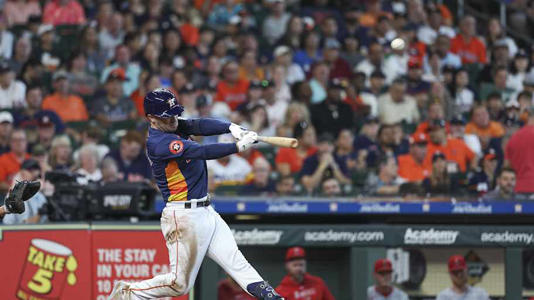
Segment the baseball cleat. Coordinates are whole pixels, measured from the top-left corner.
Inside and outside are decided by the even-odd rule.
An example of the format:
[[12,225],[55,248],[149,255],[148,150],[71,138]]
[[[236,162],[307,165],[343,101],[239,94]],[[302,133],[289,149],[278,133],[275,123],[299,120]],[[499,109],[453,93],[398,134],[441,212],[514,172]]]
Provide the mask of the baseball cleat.
[[114,287],[109,297],[108,296],[108,300],[123,300],[128,298],[125,297],[127,294],[129,289],[129,285],[125,282],[121,281],[117,281],[119,282],[116,282]]

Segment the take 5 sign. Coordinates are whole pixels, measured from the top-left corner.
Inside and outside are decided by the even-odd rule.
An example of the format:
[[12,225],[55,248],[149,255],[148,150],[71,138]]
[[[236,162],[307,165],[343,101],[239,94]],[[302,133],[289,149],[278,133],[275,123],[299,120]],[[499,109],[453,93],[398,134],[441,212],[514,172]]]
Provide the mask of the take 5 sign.
[[[0,291],[0,299],[46,300],[75,299],[106,299],[111,291],[116,280],[138,281],[150,278],[155,275],[168,272],[168,256],[166,247],[159,230],[154,226],[145,227],[142,231],[113,230],[108,227],[93,231],[88,224],[80,225],[45,225],[0,227],[0,257],[4,258],[0,280],[2,287]],[[190,296],[182,296],[171,299],[186,300]]]

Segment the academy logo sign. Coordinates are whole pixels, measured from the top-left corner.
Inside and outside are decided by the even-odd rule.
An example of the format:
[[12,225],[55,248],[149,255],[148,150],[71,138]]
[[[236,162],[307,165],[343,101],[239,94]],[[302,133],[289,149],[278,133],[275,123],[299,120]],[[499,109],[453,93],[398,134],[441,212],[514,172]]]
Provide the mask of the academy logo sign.
[[344,231],[326,230],[321,231],[309,231],[305,232],[304,238],[305,242],[348,242],[352,243],[359,242],[376,242],[384,240],[384,232],[380,231]]
[[480,238],[481,242],[486,243],[514,243],[530,245],[534,242],[534,234],[525,232],[513,232],[505,231],[503,232],[485,232],[481,233],[481,237]]
[[426,244],[443,245],[447,245],[454,244],[459,234],[459,231],[453,230],[437,230],[433,228],[427,229],[417,229],[407,228],[404,237],[404,244]]
[[238,245],[275,245],[279,243],[282,235],[283,235],[283,231],[273,230],[259,230],[255,228],[251,230],[238,230],[232,229],[232,232],[236,241]]

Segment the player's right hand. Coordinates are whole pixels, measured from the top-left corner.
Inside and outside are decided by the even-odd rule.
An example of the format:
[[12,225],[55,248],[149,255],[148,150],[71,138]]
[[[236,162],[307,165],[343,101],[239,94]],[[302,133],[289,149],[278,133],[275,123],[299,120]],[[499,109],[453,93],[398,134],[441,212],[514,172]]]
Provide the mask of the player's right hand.
[[229,129],[233,137],[238,141],[242,139],[242,138],[248,131],[247,129],[238,125],[234,123],[230,123],[232,124],[229,127]]
[[258,136],[256,132],[252,131],[247,131],[242,137],[236,144],[238,148],[238,151],[241,152],[245,151],[251,147],[254,143],[257,143]]

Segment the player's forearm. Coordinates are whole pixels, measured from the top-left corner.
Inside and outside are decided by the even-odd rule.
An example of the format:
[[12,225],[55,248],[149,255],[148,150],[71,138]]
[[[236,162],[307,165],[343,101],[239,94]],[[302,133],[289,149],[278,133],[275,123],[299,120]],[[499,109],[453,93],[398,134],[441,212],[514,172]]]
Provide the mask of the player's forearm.
[[178,131],[185,134],[189,135],[206,136],[217,135],[226,133],[230,133],[229,127],[231,123],[230,122],[213,119],[207,118],[203,118],[201,119],[180,119],[179,124]]
[[218,143],[216,144],[212,144],[202,145],[194,149],[189,150],[184,152],[181,158],[190,159],[205,159],[203,160],[217,159],[229,155],[239,152],[235,143]]

